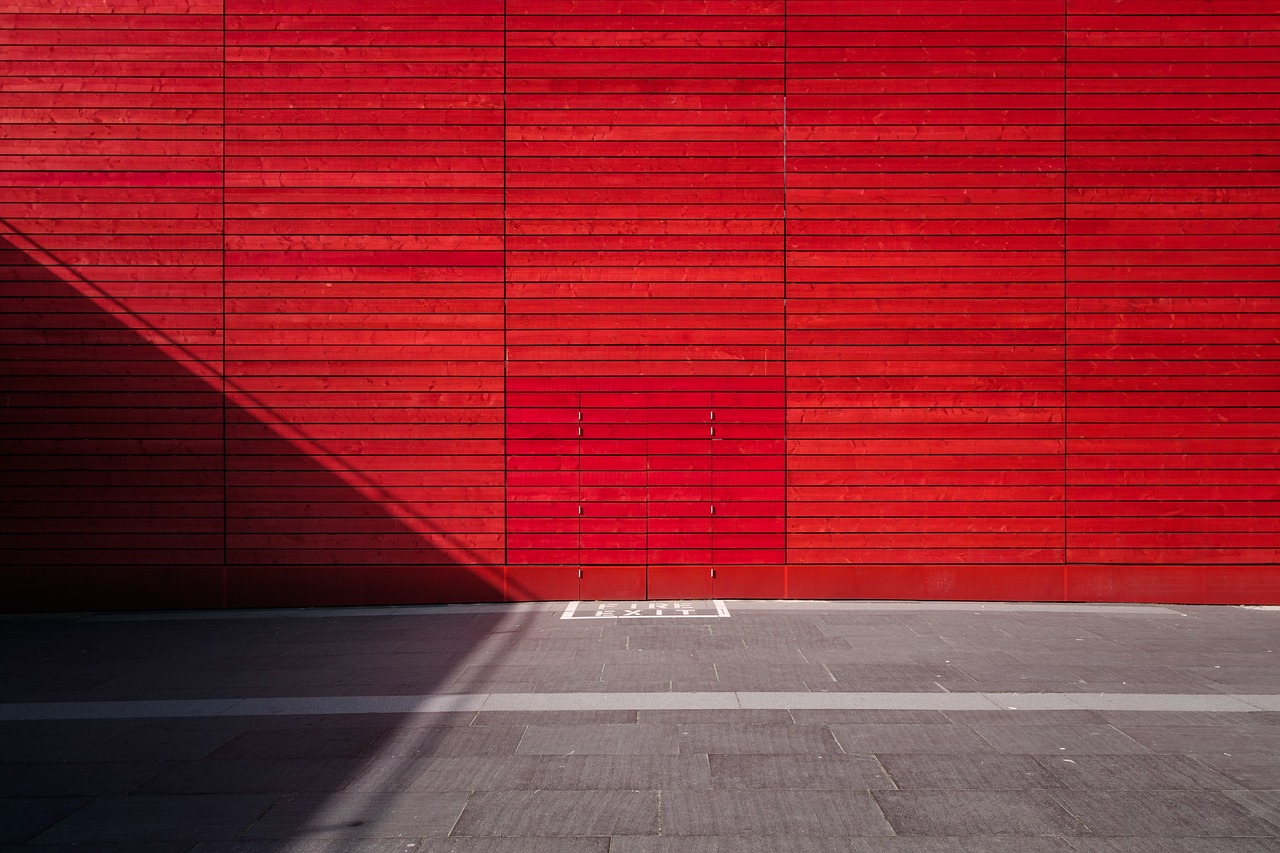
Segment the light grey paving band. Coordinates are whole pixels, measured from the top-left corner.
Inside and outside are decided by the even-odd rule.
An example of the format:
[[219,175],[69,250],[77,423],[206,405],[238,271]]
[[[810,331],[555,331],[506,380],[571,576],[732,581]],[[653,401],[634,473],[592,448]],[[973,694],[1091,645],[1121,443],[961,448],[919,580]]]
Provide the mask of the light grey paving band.
[[1280,710],[1280,695],[1220,694],[954,693],[865,692],[857,693],[757,692],[692,692],[686,693],[488,693],[424,696],[281,697],[277,698],[20,703],[0,703],[0,721],[209,717],[338,715],[361,714],[418,714],[493,711],[695,710],[752,710],[756,709],[819,710],[1032,711],[1087,710],[1105,711],[1242,713]]

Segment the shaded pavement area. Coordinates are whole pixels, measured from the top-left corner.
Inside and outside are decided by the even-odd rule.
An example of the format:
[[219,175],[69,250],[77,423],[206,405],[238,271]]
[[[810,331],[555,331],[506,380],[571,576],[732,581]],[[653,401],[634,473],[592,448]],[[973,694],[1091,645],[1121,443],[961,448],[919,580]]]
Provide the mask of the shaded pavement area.
[[669,603],[660,616],[642,602],[462,606],[4,617],[0,627],[0,850],[157,853],[710,853],[850,853],[993,853],[1028,850],[1081,853],[1259,853],[1280,850],[1280,609],[1165,606],[733,601]]

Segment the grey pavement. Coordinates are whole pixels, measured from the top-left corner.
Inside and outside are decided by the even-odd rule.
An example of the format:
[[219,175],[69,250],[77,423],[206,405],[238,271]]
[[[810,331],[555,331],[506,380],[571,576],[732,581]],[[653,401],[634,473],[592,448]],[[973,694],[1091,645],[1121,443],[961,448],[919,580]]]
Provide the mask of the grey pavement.
[[657,615],[642,603],[543,604],[0,617],[0,851],[175,853],[822,853],[997,853],[1028,850],[1073,853],[1259,853],[1280,850],[1280,609],[1231,607],[730,601],[688,602]]

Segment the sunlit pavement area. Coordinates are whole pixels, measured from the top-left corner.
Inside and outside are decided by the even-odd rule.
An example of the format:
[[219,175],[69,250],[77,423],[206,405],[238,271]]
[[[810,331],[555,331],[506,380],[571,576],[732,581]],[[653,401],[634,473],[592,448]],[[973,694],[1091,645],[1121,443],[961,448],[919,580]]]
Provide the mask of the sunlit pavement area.
[[0,618],[0,850],[153,853],[491,853],[742,853],[1086,851],[1090,853],[1256,853],[1280,851],[1280,609],[1170,606],[702,601],[576,603],[200,613],[92,614]]

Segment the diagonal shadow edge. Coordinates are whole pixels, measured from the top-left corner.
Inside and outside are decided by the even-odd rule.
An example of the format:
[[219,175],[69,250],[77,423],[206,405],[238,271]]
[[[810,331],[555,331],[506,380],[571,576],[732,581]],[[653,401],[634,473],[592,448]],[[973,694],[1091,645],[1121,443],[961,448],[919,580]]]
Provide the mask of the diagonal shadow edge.
[[[329,486],[345,490],[352,499],[373,508],[400,533],[417,538],[420,557],[412,565],[365,567],[365,572],[385,575],[381,580],[361,578],[353,590],[354,577],[338,579],[342,590],[325,595],[290,593],[289,585],[307,582],[307,572],[341,570],[345,564],[268,567],[281,577],[281,586],[265,596],[237,595],[234,581],[254,565],[234,563],[224,538],[220,560],[205,558],[188,568],[204,576],[201,595],[186,593],[132,597],[120,589],[111,594],[109,578],[88,568],[103,565],[101,559],[82,561],[77,572],[65,561],[61,573],[54,552],[66,549],[66,541],[27,568],[25,582],[34,599],[40,586],[58,590],[58,609],[66,609],[72,578],[97,588],[99,595],[70,596],[84,605],[103,606],[93,598],[114,598],[122,606],[214,606],[221,604],[400,603],[440,600],[504,600],[506,579],[503,570],[439,527],[437,523],[406,506],[366,472],[326,450],[323,443],[284,417],[252,391],[241,387],[217,364],[141,314],[5,220],[0,220],[0,251],[7,260],[2,278],[31,289],[36,299],[55,297],[67,300],[67,306],[92,326],[109,331],[139,352],[147,351],[147,365],[165,364],[171,381],[202,396],[202,409],[227,408],[243,423],[259,425],[274,436],[280,450],[312,471],[308,473],[328,477]],[[19,315],[34,325],[30,341],[57,339],[59,347],[75,347],[81,363],[96,363],[103,374],[95,383],[100,395],[111,370],[101,365],[117,364],[115,380],[124,380],[135,360],[112,362],[94,357],[97,344],[76,340],[74,328],[57,329],[63,335],[40,334],[39,323],[48,319],[37,311]],[[58,367],[40,361],[41,345],[33,342],[35,374],[55,374],[63,384],[93,381],[88,376],[58,372]],[[457,590],[433,590],[412,578],[414,568],[442,567],[429,575],[462,586]],[[210,568],[216,564],[222,591],[215,596],[208,591]],[[231,488],[229,459],[223,454],[221,490]],[[171,573],[137,571],[156,583],[174,580]],[[12,450],[31,463],[31,455],[20,451],[29,439],[13,443]],[[64,582],[40,581],[40,575],[62,574]],[[36,529],[21,534],[39,539],[39,519],[34,519]],[[38,392],[27,397],[38,408],[43,398]],[[231,594],[226,590],[228,570],[234,573]],[[231,421],[220,417],[224,438]],[[26,469],[28,484],[40,468]],[[34,600],[19,604],[26,610],[39,605]],[[30,549],[16,549],[30,561]],[[23,367],[9,361],[9,372]],[[223,537],[233,532],[224,524]],[[358,568],[347,565],[349,576]],[[45,394],[43,405],[54,401]]]

